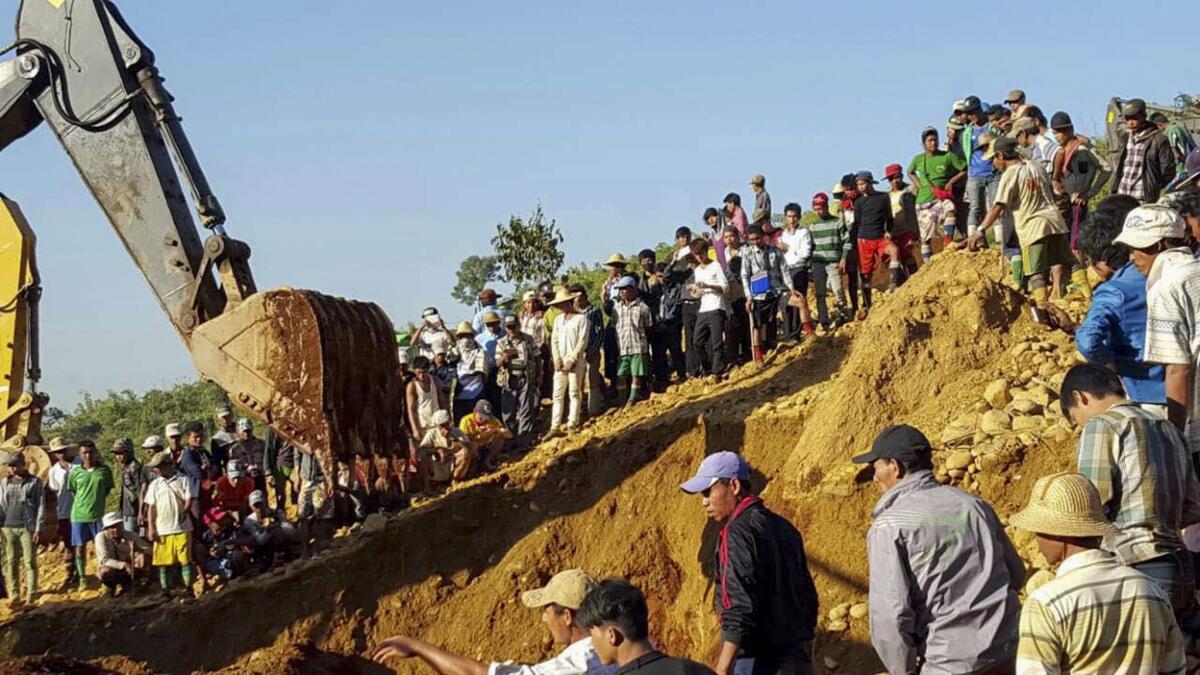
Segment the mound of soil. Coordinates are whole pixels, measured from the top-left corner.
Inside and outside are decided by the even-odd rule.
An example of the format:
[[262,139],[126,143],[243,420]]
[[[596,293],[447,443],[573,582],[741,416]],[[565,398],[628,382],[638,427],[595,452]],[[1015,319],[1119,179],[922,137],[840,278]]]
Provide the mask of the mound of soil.
[[[553,651],[536,611],[522,607],[518,595],[563,568],[581,567],[598,576],[623,575],[648,592],[653,635],[667,651],[711,661],[716,644],[711,561],[716,528],[707,523],[699,500],[677,490],[706,453],[739,448],[751,463],[767,504],[792,519],[803,532],[823,607],[816,664],[843,673],[878,672],[861,606],[868,592],[865,535],[878,491],[849,461],[886,425],[904,422],[920,427],[937,445],[938,476],[986,498],[1004,517],[1022,505],[1036,477],[1070,464],[1073,433],[1050,397],[1075,356],[1066,336],[1048,334],[1028,318],[1023,299],[1004,285],[993,255],[940,254],[897,293],[880,294],[867,320],[770,356],[765,367],[746,366],[724,384],[692,380],[626,413],[605,415],[578,435],[542,444],[521,461],[337,543],[335,548],[282,574],[236,583],[193,604],[140,607],[118,602],[47,606],[13,619],[0,637],[0,654],[16,655],[65,650],[78,659],[124,654],[164,673],[224,669],[228,672],[386,672],[362,658],[380,640],[395,633],[413,634],[481,660],[533,660]],[[1026,536],[1011,532],[1032,569],[1042,565]],[[417,662],[396,664],[401,672],[424,671]]]

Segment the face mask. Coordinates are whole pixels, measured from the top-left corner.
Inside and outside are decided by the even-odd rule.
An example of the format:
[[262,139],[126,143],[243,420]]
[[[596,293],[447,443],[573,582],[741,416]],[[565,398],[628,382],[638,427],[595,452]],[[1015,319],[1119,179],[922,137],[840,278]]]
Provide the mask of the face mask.
[[465,338],[459,338],[458,342],[458,346],[460,351],[468,351],[472,350],[476,346],[474,341],[472,339],[463,337]]

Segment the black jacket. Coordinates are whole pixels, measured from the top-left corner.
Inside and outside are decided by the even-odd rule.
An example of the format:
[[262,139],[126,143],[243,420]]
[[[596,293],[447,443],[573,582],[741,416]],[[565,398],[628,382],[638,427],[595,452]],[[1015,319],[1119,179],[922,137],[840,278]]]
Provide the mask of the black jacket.
[[746,656],[767,656],[793,650],[799,644],[813,639],[818,612],[818,596],[808,568],[802,536],[786,519],[772,512],[756,497],[748,504],[743,504],[722,530],[717,547],[717,571],[715,601],[720,620],[722,640],[739,645]]
[[[1155,130],[1150,137],[1144,159],[1142,179],[1144,194],[1142,203],[1153,203],[1157,201],[1163,189],[1175,178],[1176,162],[1168,140],[1163,132]],[[1127,137],[1121,148],[1120,155],[1115,167],[1111,185],[1113,194],[1119,192],[1128,150]]]

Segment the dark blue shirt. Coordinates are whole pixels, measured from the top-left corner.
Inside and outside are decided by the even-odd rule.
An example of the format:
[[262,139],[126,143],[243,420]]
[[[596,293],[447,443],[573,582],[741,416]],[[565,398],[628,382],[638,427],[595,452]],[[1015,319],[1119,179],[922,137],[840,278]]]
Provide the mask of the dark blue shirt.
[[1147,313],[1146,277],[1130,262],[1124,266],[1110,279],[1095,289],[1090,310],[1076,332],[1077,349],[1089,361],[1100,365],[1114,364],[1124,384],[1128,398],[1134,402],[1165,405],[1165,366],[1142,363],[1139,359],[1144,344]]

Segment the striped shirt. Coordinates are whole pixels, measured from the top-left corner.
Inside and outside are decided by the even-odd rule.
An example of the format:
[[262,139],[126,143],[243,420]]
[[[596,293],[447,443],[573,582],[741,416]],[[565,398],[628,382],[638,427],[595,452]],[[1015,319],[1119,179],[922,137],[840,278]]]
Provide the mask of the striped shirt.
[[1200,453],[1200,377],[1196,376],[1200,356],[1200,261],[1196,260],[1188,248],[1180,247],[1162,252],[1157,256],[1147,277],[1147,317],[1146,334],[1142,360],[1147,363],[1170,365],[1189,365],[1192,369],[1192,380],[1185,437],[1193,455]]
[[846,260],[850,250],[850,242],[841,220],[831,215],[826,219],[816,221],[808,225],[813,242],[813,251],[811,259],[814,264],[820,263],[829,264]]
[[614,322],[616,329],[619,347],[620,355],[625,356],[648,354],[650,350],[647,332],[653,323],[648,306],[639,299],[631,303],[619,302],[614,305]]
[[1096,485],[1108,519],[1121,531],[1105,538],[1104,548],[1117,553],[1125,564],[1131,565],[1151,560],[1184,548],[1180,533],[1181,528],[1200,521],[1200,488],[1183,437],[1170,421],[1123,400],[1088,421],[1081,434],[1077,458],[1079,472]]
[[1075,554],[1063,561],[1055,578],[1031,593],[1023,606],[1020,619],[1017,675],[1034,675],[1068,673],[1105,673],[1138,674],[1185,673],[1184,639],[1175,621],[1171,605],[1154,580],[1121,563],[1112,553],[1097,549]]

